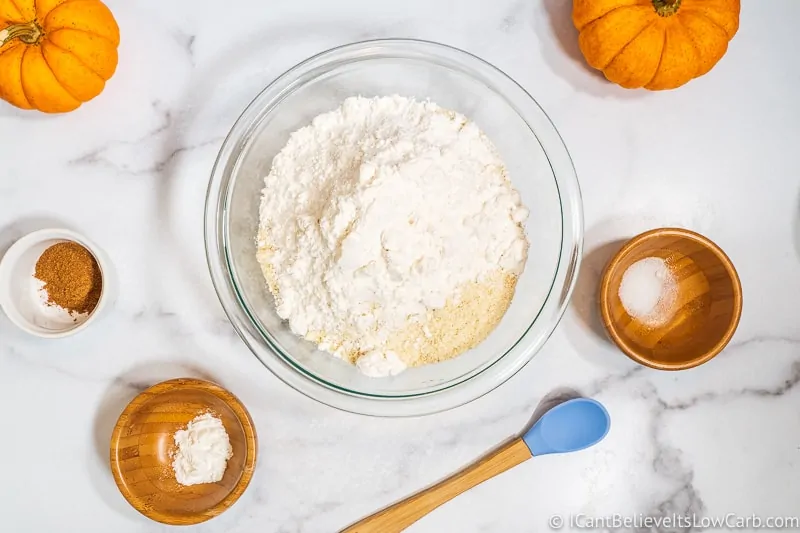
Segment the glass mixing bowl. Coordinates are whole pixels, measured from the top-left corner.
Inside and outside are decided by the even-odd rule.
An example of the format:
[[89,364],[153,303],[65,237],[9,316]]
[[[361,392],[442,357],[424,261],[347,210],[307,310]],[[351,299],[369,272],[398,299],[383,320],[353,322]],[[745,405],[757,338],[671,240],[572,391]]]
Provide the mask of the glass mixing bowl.
[[[382,40],[351,44],[319,54],[290,69],[259,94],[239,118],[223,144],[210,180],[205,213],[206,250],[212,279],[224,309],[242,339],[265,366],[286,383],[315,400],[349,411],[380,416],[409,416],[440,411],[464,404],[494,389],[520,370],[546,342],[565,311],[577,274],[582,248],[582,201],[573,165],[562,139],[542,109],[524,89],[498,69],[469,53],[436,43],[411,40]],[[390,378],[367,378],[351,365],[316,349],[315,345],[296,336],[276,313],[274,303],[256,259],[255,236],[258,228],[260,195],[273,158],[287,142],[290,133],[309,123],[318,114],[335,109],[347,96],[374,96],[395,94],[429,100],[471,117],[495,144],[507,165],[510,178],[531,213],[525,227],[530,243],[529,257],[512,302],[503,320],[488,338],[477,347],[449,361],[408,370]]]

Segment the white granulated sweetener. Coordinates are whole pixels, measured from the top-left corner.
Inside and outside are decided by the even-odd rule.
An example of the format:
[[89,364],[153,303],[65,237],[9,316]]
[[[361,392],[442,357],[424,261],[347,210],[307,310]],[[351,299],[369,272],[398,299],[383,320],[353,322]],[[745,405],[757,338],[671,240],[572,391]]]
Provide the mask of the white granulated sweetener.
[[484,339],[508,309],[517,278],[526,263],[528,244],[522,225],[529,214],[508,179],[506,169],[495,148],[477,126],[462,115],[429,103],[396,96],[375,98],[349,97],[339,109],[317,116],[310,125],[294,132],[274,160],[261,197],[258,258],[279,312],[294,332],[333,354],[356,364],[359,370],[369,376],[395,375],[410,366],[434,362],[457,355]]
[[623,275],[618,293],[622,304],[628,314],[637,320],[650,327],[658,327],[667,322],[672,316],[677,295],[677,286],[669,266],[664,259],[656,257],[647,257],[634,263],[627,268]]
[[174,442],[177,448],[174,453],[172,466],[178,483],[185,486],[219,482],[223,477],[228,461],[232,456],[232,449],[228,435],[220,419],[208,412],[193,419],[188,425],[186,429],[177,431],[174,435]]

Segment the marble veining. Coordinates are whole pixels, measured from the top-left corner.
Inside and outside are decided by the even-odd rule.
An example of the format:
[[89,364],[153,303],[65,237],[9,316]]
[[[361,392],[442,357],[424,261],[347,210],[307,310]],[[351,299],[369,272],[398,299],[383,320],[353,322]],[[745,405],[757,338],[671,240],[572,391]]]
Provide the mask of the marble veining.
[[[169,530],[138,515],[117,492],[108,468],[108,439],[117,416],[134,395],[155,382],[180,376],[213,379],[233,391],[249,408],[259,430],[259,464],[250,488],[232,509],[210,522],[186,529],[195,533],[329,533],[450,474],[522,430],[548,406],[575,395],[594,396],[608,407],[614,423],[602,445],[574,455],[536,458],[465,494],[409,528],[410,533],[546,532],[551,516],[652,516],[800,516],[800,310],[800,160],[794,155],[800,142],[800,65],[793,57],[800,6],[796,0],[743,0],[741,29],[723,60],[710,74],[672,93],[629,92],[609,84],[581,61],[568,0],[410,0],[391,2],[297,0],[264,4],[250,0],[208,1],[107,0],[121,26],[120,68],[102,95],[73,114],[51,117],[1,106],[3,176],[0,180],[0,253],[26,233],[49,225],[77,229],[99,244],[111,258],[121,283],[117,300],[106,318],[75,338],[47,342],[27,337],[0,315],[0,397],[4,405],[2,529],[15,532],[149,533]],[[585,253],[572,303],[558,330],[534,360],[502,387],[462,408],[412,421],[367,418],[333,410],[296,393],[271,375],[244,346],[222,312],[206,270],[202,229],[205,192],[217,151],[240,112],[276,76],[310,55],[347,42],[378,37],[420,37],[461,47],[497,65],[524,86],[549,114],[570,149],[583,189],[586,220]],[[733,258],[745,289],[742,325],[726,351],[707,365],[681,373],[656,372],[629,361],[605,340],[596,309],[597,282],[605,262],[625,239],[648,228],[679,225],[709,235]],[[646,530],[660,533],[697,531],[663,527]],[[645,529],[616,528],[620,532],[644,533]]]

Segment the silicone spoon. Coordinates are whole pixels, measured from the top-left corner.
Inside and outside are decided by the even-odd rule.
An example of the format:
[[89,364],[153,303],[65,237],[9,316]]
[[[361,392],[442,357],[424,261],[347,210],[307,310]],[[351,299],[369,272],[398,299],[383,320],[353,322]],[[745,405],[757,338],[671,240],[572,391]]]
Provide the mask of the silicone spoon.
[[400,532],[436,508],[471,488],[533,457],[555,453],[564,453],[582,450],[596,444],[606,436],[610,427],[610,418],[605,408],[597,401],[585,398],[577,398],[557,405],[548,411],[523,435],[502,446],[466,469],[431,487],[358,522],[341,533],[387,533]]

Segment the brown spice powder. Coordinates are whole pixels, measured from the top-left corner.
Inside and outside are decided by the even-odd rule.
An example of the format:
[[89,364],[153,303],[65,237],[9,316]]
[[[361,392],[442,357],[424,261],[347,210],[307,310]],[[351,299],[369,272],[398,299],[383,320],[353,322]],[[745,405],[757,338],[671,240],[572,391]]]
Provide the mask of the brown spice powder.
[[75,242],[63,242],[54,245],[45,250],[36,263],[34,276],[46,284],[44,288],[48,296],[48,304],[60,306],[71,313],[83,314],[93,311],[99,300],[102,290],[102,277],[99,266],[93,255],[86,248]]

